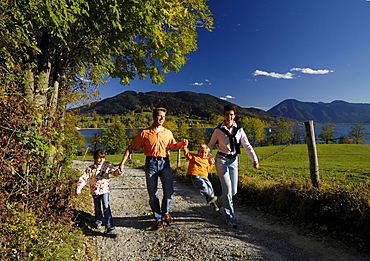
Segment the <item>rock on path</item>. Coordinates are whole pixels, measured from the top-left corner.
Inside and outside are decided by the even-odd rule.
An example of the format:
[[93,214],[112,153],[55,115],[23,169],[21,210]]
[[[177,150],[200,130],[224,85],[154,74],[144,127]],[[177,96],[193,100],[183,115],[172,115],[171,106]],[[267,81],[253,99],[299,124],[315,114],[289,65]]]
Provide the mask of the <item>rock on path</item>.
[[[353,252],[338,244],[325,240],[312,237],[296,228],[276,222],[260,213],[243,213],[236,207],[236,215],[238,222],[238,229],[229,228],[221,218],[205,204],[205,200],[194,188],[175,181],[175,190],[171,210],[175,223],[165,227],[157,232],[151,229],[154,222],[149,206],[144,174],[143,170],[128,168],[126,167],[124,175],[111,179],[111,206],[116,228],[113,234],[98,233],[90,236],[90,240],[97,252],[93,260],[127,260],[131,261],[142,260],[262,260],[284,261],[286,260],[313,261],[319,260],[332,261],[370,260],[370,257]],[[162,196],[160,188],[159,192],[161,200]]]

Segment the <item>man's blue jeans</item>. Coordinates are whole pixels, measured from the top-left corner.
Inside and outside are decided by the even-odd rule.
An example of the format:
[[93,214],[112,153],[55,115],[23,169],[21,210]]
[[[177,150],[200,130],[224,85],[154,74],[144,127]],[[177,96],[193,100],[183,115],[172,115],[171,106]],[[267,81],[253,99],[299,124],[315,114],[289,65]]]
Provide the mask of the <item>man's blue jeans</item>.
[[219,206],[221,207],[222,214],[225,219],[235,219],[235,217],[232,197],[237,194],[238,176],[238,157],[232,159],[228,159],[218,154],[216,155],[215,166],[221,183],[222,189],[222,195],[218,199]]
[[[146,159],[145,167],[146,179],[147,188],[149,196],[149,203],[154,215],[155,220],[161,220],[163,215],[169,213],[170,207],[172,200],[172,196],[174,192],[172,170],[170,166],[169,158],[168,157],[161,161]],[[158,178],[160,178],[162,184],[163,192],[162,207],[160,207],[158,195]]]
[[[104,211],[104,219],[105,225],[107,228],[112,227],[114,227],[109,201],[109,193],[104,193],[106,194],[98,195],[93,195],[94,206],[95,210],[95,222],[101,224],[103,221],[103,214]],[[101,208],[103,205],[103,213]]]

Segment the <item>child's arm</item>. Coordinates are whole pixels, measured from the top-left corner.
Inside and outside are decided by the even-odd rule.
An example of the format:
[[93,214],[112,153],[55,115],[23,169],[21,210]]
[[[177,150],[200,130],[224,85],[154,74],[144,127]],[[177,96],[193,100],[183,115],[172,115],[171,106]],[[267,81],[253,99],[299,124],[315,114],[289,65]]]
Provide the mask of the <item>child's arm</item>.
[[213,157],[209,157],[208,161],[209,159],[209,163],[213,168],[213,166],[215,163],[215,161]]
[[190,159],[190,153],[187,147],[189,143],[188,140],[184,140],[184,145],[182,149],[184,154],[185,158]]
[[86,169],[83,174],[79,179],[77,183],[76,193],[78,196],[81,192],[83,188],[86,184],[89,177],[89,172],[88,174],[89,170],[88,172],[89,169]]
[[207,167],[207,172],[209,172],[214,166],[215,162],[213,157],[209,157],[208,160],[209,165]]
[[107,171],[109,175],[112,175],[116,177],[122,174],[123,172],[120,168],[114,169],[115,168],[110,165],[108,165],[108,167]]

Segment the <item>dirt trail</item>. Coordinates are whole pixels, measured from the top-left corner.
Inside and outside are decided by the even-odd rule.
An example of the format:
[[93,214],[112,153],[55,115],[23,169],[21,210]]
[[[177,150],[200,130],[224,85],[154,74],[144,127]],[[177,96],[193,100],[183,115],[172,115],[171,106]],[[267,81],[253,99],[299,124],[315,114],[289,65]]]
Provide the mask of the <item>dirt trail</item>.
[[370,256],[354,252],[341,245],[330,240],[315,238],[308,233],[292,226],[284,225],[279,221],[255,211],[244,213],[236,206],[236,215],[238,222],[238,229],[229,228],[217,213],[213,212],[205,202],[204,198],[194,188],[175,181],[175,192],[171,209],[171,213],[176,223],[154,232],[151,228],[154,222],[149,205],[145,182],[145,175],[142,170],[127,168],[123,176],[111,179],[111,206],[116,228],[113,234],[106,234],[92,230],[88,233],[89,243],[89,260],[193,260],[271,260],[276,261],[285,260],[314,261],[318,260],[333,261],[355,261],[370,260]]

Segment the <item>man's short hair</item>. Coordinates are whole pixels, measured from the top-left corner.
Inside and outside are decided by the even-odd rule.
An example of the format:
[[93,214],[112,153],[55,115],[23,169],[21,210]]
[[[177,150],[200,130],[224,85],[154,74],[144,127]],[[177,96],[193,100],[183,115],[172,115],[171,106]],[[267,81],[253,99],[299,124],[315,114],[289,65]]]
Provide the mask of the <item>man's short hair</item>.
[[229,104],[225,106],[224,109],[224,115],[226,111],[228,111],[233,110],[235,114],[236,112],[236,106],[232,104]]
[[93,158],[94,156],[94,160],[100,158],[105,158],[106,154],[104,150],[99,149],[95,151],[94,150]]
[[154,109],[153,112],[153,116],[157,116],[159,111],[162,111],[166,113],[167,111],[165,108],[161,107]]

